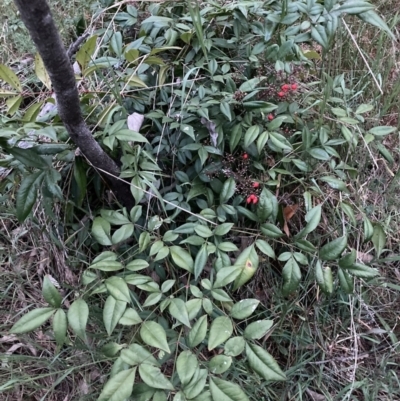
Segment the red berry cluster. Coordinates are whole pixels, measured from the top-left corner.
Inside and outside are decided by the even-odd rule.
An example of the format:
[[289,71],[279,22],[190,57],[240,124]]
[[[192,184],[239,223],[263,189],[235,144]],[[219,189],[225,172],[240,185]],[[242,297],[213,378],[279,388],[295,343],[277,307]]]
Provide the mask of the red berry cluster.
[[[259,200],[259,198],[256,194],[258,191],[259,193],[260,183],[256,181],[255,181],[251,183],[252,189],[253,187],[255,191],[254,192],[256,193],[252,193],[247,197],[246,202],[248,204],[257,204]],[[242,156],[241,156],[244,161],[248,162],[249,156],[249,154],[247,153],[243,153]],[[248,187],[242,192],[247,192],[249,188]],[[272,114],[272,118],[274,118],[273,116]]]
[[248,197],[246,201],[247,204],[257,204],[258,200],[258,197],[256,195],[252,194],[249,196]]
[[[257,204],[259,199],[257,198],[259,197],[254,194],[251,194],[251,195],[247,197],[246,203],[249,204]],[[259,188],[260,187],[260,183],[255,181],[255,182],[252,183],[252,187],[255,189]]]
[[290,91],[294,91],[298,89],[298,85],[295,83],[291,84],[285,84],[281,86],[281,91],[277,93],[279,97],[282,98]]

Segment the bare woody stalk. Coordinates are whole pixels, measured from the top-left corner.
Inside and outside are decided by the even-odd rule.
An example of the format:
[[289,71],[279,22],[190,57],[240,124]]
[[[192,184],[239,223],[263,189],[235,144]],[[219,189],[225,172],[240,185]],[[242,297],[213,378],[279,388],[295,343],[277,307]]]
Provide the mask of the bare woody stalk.
[[95,140],[84,120],[81,112],[78,92],[73,69],[56,27],[46,0],[14,0],[20,12],[21,18],[28,30],[33,41],[34,42],[48,72],[53,86],[57,101],[58,112],[71,138],[92,165],[107,172],[104,176],[120,203],[129,208],[135,204],[129,187],[130,186],[114,177],[119,177],[120,170],[116,162],[109,157]]

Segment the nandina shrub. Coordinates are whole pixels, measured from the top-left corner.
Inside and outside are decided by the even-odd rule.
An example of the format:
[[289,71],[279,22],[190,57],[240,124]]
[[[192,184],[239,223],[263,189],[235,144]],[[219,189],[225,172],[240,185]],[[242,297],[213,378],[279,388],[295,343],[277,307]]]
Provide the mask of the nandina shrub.
[[[106,339],[98,340],[104,355],[113,367],[99,400],[113,400],[140,397],[161,400],[174,396],[174,400],[247,400],[239,379],[229,375],[233,365],[271,381],[284,381],[288,360],[279,351],[272,355],[256,343],[268,333],[273,323],[265,310],[257,314],[258,299],[237,296],[258,270],[261,257],[282,272],[282,297],[290,297],[300,286],[303,273],[313,269],[315,279],[323,292],[330,294],[338,282],[340,290],[351,294],[354,276],[366,278],[377,276],[377,270],[356,261],[356,251],[350,248],[353,232],[345,227],[359,225],[349,201],[355,168],[342,157],[358,145],[359,135],[365,134],[372,141],[391,130],[387,127],[368,128],[364,116],[371,106],[357,103],[361,95],[353,94],[354,108],[339,107],[351,93],[345,76],[319,78],[311,60],[322,58],[331,45],[341,14],[370,12],[370,3],[329,1],[322,3],[298,1],[285,8],[282,3],[252,2],[221,4],[205,1],[199,6],[183,1],[165,2],[137,7],[130,5],[114,14],[110,24],[114,29],[99,29],[82,47],[75,57],[81,71],[82,105],[101,145],[122,162],[122,179],[130,179],[136,206],[130,210],[97,209],[91,228],[94,241],[89,244],[93,250],[103,247],[82,274],[82,284],[66,313],[61,296],[50,278],[44,281],[43,296],[50,306],[29,312],[11,328],[15,334],[35,329],[52,317],[54,339],[61,348],[70,336],[83,347],[98,337],[96,324],[88,325],[94,305],[102,307]],[[37,159],[18,196],[19,204],[32,207],[34,202],[25,202],[41,186],[44,196],[63,198],[57,183],[62,178],[49,168],[42,145],[34,145],[23,154],[31,157],[23,159],[19,150],[9,150],[21,167]],[[71,185],[75,207],[81,208],[87,196],[88,165],[74,155],[75,149],[63,148],[58,158],[65,163],[64,175],[72,171]],[[56,121],[45,120],[46,128],[38,125],[35,113],[26,111],[20,137],[44,134],[44,129],[54,129],[54,142],[61,141],[62,129]],[[320,229],[322,213],[332,207],[330,201],[343,212],[333,227]],[[382,238],[382,231],[365,216],[361,229],[367,242],[374,233]],[[245,229],[249,238],[245,247],[237,237]],[[328,201],[323,190],[341,194]],[[23,122],[17,119],[8,123],[12,129]],[[312,48],[317,41],[322,48],[322,55]],[[316,79],[324,80],[324,86],[315,84]],[[43,174],[40,182],[31,179]],[[303,43],[312,49],[303,51]]]

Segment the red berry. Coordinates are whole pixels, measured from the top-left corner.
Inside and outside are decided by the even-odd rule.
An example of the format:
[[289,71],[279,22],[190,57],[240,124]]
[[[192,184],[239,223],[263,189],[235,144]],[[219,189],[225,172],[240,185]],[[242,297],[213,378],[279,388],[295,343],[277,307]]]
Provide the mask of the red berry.
[[290,86],[289,84],[286,84],[282,85],[281,89],[285,92],[289,90],[290,90]]
[[268,116],[268,120],[271,121],[274,119],[274,115],[273,114],[269,114]]
[[248,159],[248,157],[249,157],[247,153],[244,153],[242,157],[244,158],[242,159]]
[[253,198],[252,201],[253,199],[253,204],[257,204],[258,200],[258,197],[254,195],[253,194]]
[[252,188],[258,188],[260,186],[259,182],[253,182],[252,186],[254,187]]
[[298,87],[298,85],[296,84],[292,84],[291,87],[292,90],[296,90]]
[[286,94],[282,91],[278,93],[279,98],[280,97],[284,97],[285,95]]
[[251,196],[249,196],[246,201],[247,205],[248,204],[252,203],[253,199],[253,197]]

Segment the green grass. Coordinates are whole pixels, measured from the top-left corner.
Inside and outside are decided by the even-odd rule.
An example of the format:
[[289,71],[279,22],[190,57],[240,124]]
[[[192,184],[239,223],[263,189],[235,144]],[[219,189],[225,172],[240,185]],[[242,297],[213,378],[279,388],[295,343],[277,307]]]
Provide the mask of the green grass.
[[[19,19],[17,10],[13,0],[3,0],[0,5],[0,24],[3,28],[0,32],[0,40],[2,44],[0,54],[0,62],[8,64],[18,62],[30,56],[36,52],[35,48],[22,21]],[[79,20],[84,17],[87,22],[90,18],[89,8],[93,1],[64,0],[50,1],[50,6],[56,23],[61,35],[64,39],[66,44],[71,42],[71,39],[76,39],[76,27]]]
[[[289,300],[280,297],[281,275],[275,266],[265,264],[248,286],[246,296],[259,298],[265,307],[260,317],[272,318],[277,324],[273,332],[263,345],[285,367],[289,381],[268,387],[254,376],[244,376],[239,366],[233,374],[248,392],[251,400],[376,401],[395,401],[400,399],[400,331],[398,317],[400,307],[399,260],[387,260],[378,264],[382,277],[368,283],[357,279],[354,296],[345,297],[337,295],[327,298],[318,291],[311,276],[305,279],[297,296]],[[65,244],[62,237],[58,247],[46,233],[53,231],[43,216],[37,216],[37,223],[26,223],[21,226],[13,219],[11,210],[0,210],[0,323],[0,400],[64,400],[94,400],[102,386],[102,375],[107,373],[108,364],[95,362],[95,350],[83,349],[59,356],[46,328],[38,333],[11,338],[7,333],[13,322],[31,306],[44,307],[40,290],[42,276],[56,268],[61,275],[68,275],[67,281],[79,280],[79,252],[87,252],[83,240]],[[400,125],[397,116],[400,81],[399,49],[384,35],[355,21],[349,27],[360,49],[367,59],[371,72],[348,34],[345,30],[338,39],[336,51],[324,67],[332,76],[347,71],[350,77],[349,84],[356,90],[367,87],[364,103],[374,102],[376,109],[375,119],[378,125]],[[400,162],[399,137],[395,134],[385,139],[394,157],[390,163],[374,148],[366,146],[356,155],[358,164],[358,198],[351,201],[369,212],[371,217],[384,221],[388,239],[384,258],[399,255],[399,182],[398,171]],[[4,0],[0,7],[3,28],[0,39],[5,44],[0,55],[0,60],[5,63],[17,62],[34,50],[10,0]],[[67,42],[73,35],[74,19],[87,11],[87,4],[83,2],[62,0],[53,5],[61,32]],[[396,27],[399,21],[393,12],[397,2],[381,2],[380,11],[387,15],[391,26]],[[341,216],[333,214],[325,217],[326,231],[336,226]],[[364,257],[371,250],[360,242],[351,245]],[[66,256],[77,254],[77,268],[73,268]],[[378,79],[385,95],[381,95],[372,76]]]

